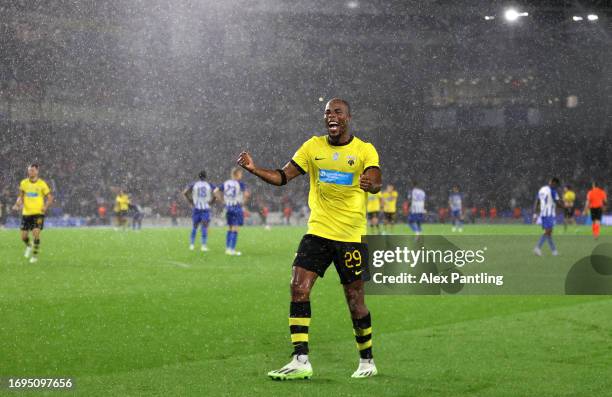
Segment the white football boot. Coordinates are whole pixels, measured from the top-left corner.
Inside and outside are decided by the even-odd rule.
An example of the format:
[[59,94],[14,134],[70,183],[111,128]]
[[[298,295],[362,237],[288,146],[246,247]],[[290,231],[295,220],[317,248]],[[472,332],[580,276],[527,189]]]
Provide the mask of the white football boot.
[[288,380],[309,379],[313,376],[313,371],[307,355],[293,355],[291,362],[280,369],[271,371],[266,375],[275,380]]
[[378,374],[378,372],[373,359],[360,359],[359,365],[356,371],[352,374],[351,378],[366,378],[374,376]]

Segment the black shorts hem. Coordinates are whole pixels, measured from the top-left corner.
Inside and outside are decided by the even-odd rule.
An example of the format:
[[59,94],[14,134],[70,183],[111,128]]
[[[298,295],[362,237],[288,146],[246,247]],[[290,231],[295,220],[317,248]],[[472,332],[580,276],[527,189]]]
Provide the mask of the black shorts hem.
[[374,218],[378,218],[379,217],[379,213],[378,211],[374,211],[372,212],[367,212],[367,219],[370,220]]
[[384,212],[384,219],[390,222],[395,222],[396,220],[396,212]]
[[323,278],[325,274],[326,269],[322,271],[306,264],[294,261],[292,267],[298,267],[316,274],[320,277]]

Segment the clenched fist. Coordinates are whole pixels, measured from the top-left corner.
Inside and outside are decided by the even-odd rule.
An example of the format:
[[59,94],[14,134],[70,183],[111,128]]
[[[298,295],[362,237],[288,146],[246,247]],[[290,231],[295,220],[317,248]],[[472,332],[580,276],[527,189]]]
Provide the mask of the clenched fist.
[[237,162],[239,165],[248,171],[251,172],[255,169],[255,165],[251,156],[247,151],[242,151],[239,155]]
[[366,192],[370,192],[374,186],[373,181],[364,174],[363,173],[360,177],[360,188]]

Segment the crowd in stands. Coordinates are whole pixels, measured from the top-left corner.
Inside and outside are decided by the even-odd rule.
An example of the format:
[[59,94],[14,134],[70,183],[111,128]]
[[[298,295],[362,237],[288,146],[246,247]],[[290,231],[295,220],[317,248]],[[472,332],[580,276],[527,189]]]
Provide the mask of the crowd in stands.
[[[55,125],[48,123],[4,123],[0,141],[0,194],[5,207],[14,202],[18,182],[25,176],[26,165],[37,161],[41,166],[41,177],[48,181],[56,195],[56,204],[52,213],[57,215],[96,216],[101,206],[111,215],[117,189],[125,188],[134,202],[151,209],[151,214],[185,216],[189,209],[179,192],[205,168],[212,183],[221,183],[228,178],[236,156],[242,145],[254,153],[258,162],[271,168],[281,167],[309,134],[286,136],[282,145],[275,145],[270,138],[259,139],[257,129],[233,138],[209,136],[198,130],[136,132],[125,129],[83,124]],[[381,133],[370,135],[379,152],[385,183],[392,183],[400,193],[399,206],[405,201],[413,180],[417,180],[428,194],[428,211],[443,220],[450,187],[457,183],[465,196],[464,203],[474,217],[517,216],[517,209],[528,210],[533,204],[536,190],[552,176],[558,176],[563,184],[570,183],[578,193],[578,206],[582,203],[590,180],[597,177],[605,186],[612,178],[611,171],[607,166],[612,144],[607,137],[578,137],[568,132],[518,131],[459,134],[451,132],[428,134],[407,131],[404,135],[387,136]],[[244,179],[253,194],[248,208],[257,212],[263,205],[271,211],[297,211],[307,203],[308,177],[303,177],[281,188],[270,186],[247,174]]]

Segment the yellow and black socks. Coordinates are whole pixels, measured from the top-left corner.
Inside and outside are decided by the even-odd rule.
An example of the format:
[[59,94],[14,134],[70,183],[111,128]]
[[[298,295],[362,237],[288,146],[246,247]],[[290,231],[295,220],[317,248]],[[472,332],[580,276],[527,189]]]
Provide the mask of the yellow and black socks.
[[32,252],[33,256],[37,256],[39,251],[40,241],[40,239],[34,239],[33,250]]
[[372,336],[371,317],[369,312],[366,316],[360,319],[353,319],[353,325],[355,337],[360,356],[363,359],[369,359],[373,358],[372,351]]
[[22,240],[26,246],[27,247],[31,246],[30,245],[30,241],[29,237],[24,238],[26,239],[22,239]]
[[308,347],[308,333],[311,317],[311,311],[310,302],[291,302],[290,306],[289,327],[290,327],[291,339],[294,350],[293,355],[307,355],[309,350]]

